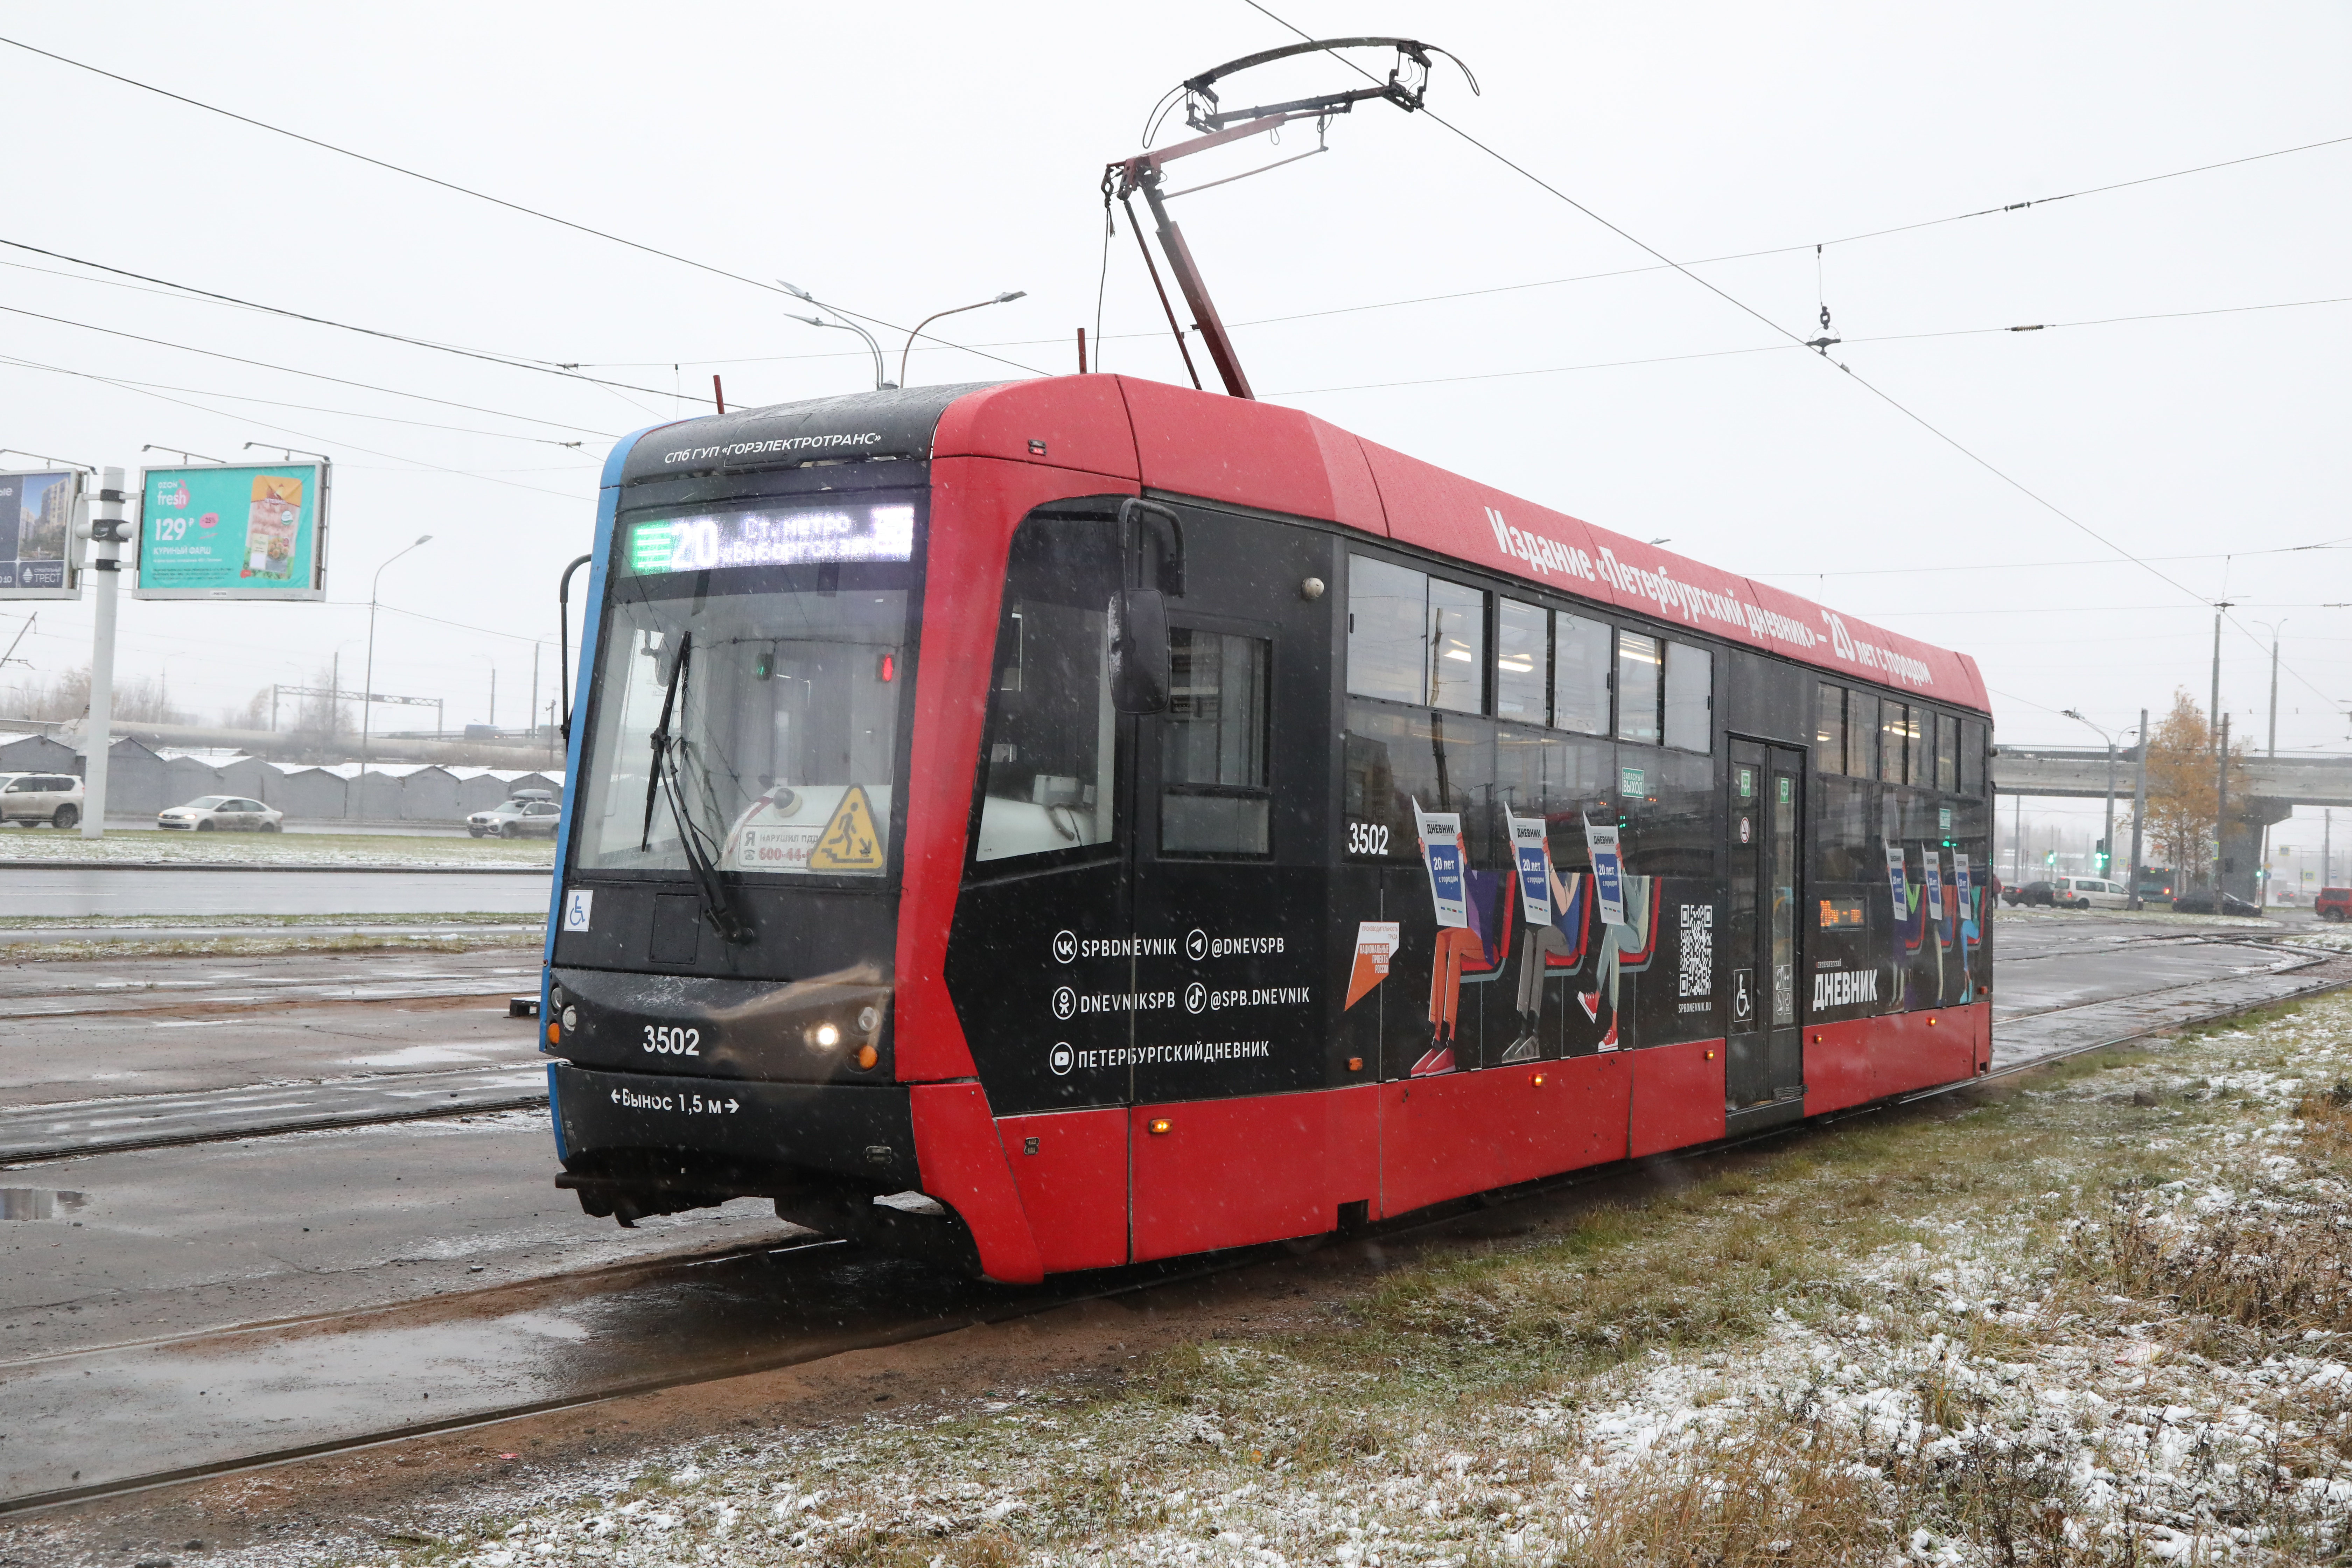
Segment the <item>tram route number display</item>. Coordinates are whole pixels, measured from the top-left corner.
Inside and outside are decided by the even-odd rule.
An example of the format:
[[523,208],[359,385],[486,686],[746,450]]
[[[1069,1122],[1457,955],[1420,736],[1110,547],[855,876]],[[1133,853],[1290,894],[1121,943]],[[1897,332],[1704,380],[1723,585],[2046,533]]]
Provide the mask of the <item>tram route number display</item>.
[[906,562],[912,559],[916,509],[903,503],[887,505],[768,508],[699,514],[632,524],[624,558],[630,574],[649,575],[716,569],[864,562]]

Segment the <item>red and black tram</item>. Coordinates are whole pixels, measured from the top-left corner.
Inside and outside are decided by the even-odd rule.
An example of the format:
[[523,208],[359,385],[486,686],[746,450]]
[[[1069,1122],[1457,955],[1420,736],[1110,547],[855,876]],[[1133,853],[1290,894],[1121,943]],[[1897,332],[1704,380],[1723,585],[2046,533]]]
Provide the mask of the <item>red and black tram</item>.
[[752,1195],[816,1229],[945,1255],[1005,1281],[1321,1233],[1577,1168],[1653,1154],[1979,1074],[1990,1064],[1990,716],[1974,662],[1486,488],[1287,409],[1109,374],[844,396],[662,425],[621,442],[604,476],[542,1005],[562,1185],[621,1222]]

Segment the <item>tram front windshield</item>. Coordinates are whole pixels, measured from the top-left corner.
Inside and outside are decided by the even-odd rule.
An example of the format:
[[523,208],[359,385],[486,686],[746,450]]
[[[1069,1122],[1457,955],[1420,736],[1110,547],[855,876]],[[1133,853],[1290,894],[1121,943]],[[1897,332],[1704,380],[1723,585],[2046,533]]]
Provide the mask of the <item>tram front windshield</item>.
[[911,554],[911,509],[903,509],[908,538],[884,542],[890,552],[829,563],[704,567],[684,549],[674,571],[643,524],[625,536],[598,659],[575,864],[582,868],[686,874],[698,858],[719,871],[782,877],[877,878],[886,871],[908,612],[908,566],[884,563]]

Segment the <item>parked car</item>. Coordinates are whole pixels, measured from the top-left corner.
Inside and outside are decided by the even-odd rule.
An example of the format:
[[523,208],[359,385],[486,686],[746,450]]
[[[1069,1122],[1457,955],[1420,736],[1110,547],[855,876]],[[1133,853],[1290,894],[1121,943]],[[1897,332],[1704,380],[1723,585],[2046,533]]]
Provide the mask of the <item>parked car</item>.
[[2011,907],[2052,907],[2054,902],[2054,883],[2045,880],[2036,880],[2021,886],[2006,889],[2002,896]]
[[489,810],[472,814],[467,820],[468,836],[478,837],[491,836],[511,838],[535,836],[553,837],[561,816],[561,806],[541,791],[518,795]]
[[68,775],[24,773],[0,775],[0,821],[21,823],[29,826],[45,823],[62,831],[77,826],[83,813],[84,794],[81,779]]
[[2314,913],[2321,919],[2342,921],[2352,917],[2352,888],[2324,888],[2318,893],[2313,903]]
[[2172,910],[2179,912],[2263,918],[2263,911],[2253,903],[2225,892],[2216,895],[2216,890],[2209,888],[2183,889],[2172,899]]
[[276,833],[282,830],[283,813],[250,798],[221,795],[207,795],[159,813],[157,820],[159,828],[200,831],[257,831]]
[[2122,883],[2101,878],[2071,876],[2053,879],[2053,900],[2054,905],[2080,910],[2092,908],[2122,909],[2129,907],[2129,897]]

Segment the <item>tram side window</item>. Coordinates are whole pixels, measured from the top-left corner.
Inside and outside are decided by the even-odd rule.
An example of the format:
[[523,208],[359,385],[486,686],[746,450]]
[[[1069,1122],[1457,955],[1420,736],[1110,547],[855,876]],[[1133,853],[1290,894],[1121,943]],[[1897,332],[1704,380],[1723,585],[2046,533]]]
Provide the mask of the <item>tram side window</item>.
[[1654,744],[1660,740],[1659,715],[1662,668],[1660,640],[1636,632],[1620,630],[1617,638],[1618,740]]
[[1849,689],[1847,695],[1846,723],[1846,774],[1857,778],[1873,778],[1877,775],[1877,743],[1880,717],[1878,698],[1874,693]]
[[1937,732],[1935,788],[1949,793],[1957,793],[1958,789],[1958,721],[1949,716],[1938,714],[1936,718]]
[[1348,689],[1351,694],[1419,704],[1426,695],[1427,577],[1422,573],[1361,555],[1350,555],[1348,609]]
[[1838,779],[1823,782],[1815,852],[1816,877],[1829,882],[1866,882],[1885,875],[1885,860],[1872,861],[1877,814],[1874,787],[1868,781]]
[[1909,711],[1907,704],[1881,699],[1880,743],[1881,747],[1879,777],[1885,783],[1900,784],[1905,783],[1906,738],[1909,731]]
[[[1933,717],[1918,704],[1909,705],[1906,731],[1906,755],[1905,783],[1916,786],[1929,785],[1932,775],[1932,755]],[[1927,727],[1923,734],[1923,721]]]
[[1549,615],[1539,608],[1506,598],[1498,600],[1495,655],[1496,716],[1538,726],[1547,721],[1549,689],[1550,683]]
[[1984,795],[1984,756],[1986,746],[1985,726],[1978,720],[1962,721],[1959,756],[1959,793],[1969,795]]
[[1557,728],[1605,737],[1610,731],[1610,690],[1612,631],[1605,624],[1562,612],[1554,615],[1555,661],[1553,681],[1553,723]]
[[1349,610],[1349,692],[1473,714],[1483,710],[1486,655],[1485,593],[1362,555],[1351,555]]
[[996,654],[983,755],[984,782],[975,859],[992,861],[1087,848],[1110,842],[1114,826],[1116,724],[1108,679],[1108,604],[1120,579],[1116,533],[1091,521],[1047,517],[1024,523],[1013,544]]
[[1713,658],[1709,650],[1675,642],[1666,644],[1664,688],[1664,736],[1666,746],[1691,752],[1711,752]]
[[1467,714],[1484,711],[1485,620],[1485,593],[1440,579],[1429,579],[1429,646],[1431,649],[1429,706]]
[[1263,857],[1270,853],[1270,807],[1267,721],[1270,705],[1271,647],[1266,639],[1174,627],[1171,632],[1171,704],[1163,733],[1160,848],[1166,854]]
[[1835,774],[1844,772],[1845,733],[1844,689],[1830,683],[1818,683],[1817,688],[1816,729],[1814,750],[1817,770],[1824,773]]

